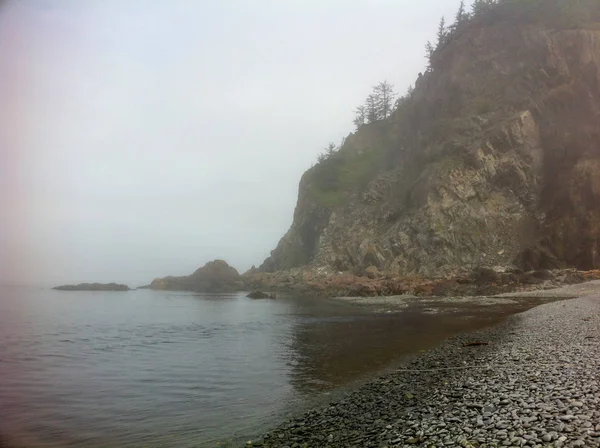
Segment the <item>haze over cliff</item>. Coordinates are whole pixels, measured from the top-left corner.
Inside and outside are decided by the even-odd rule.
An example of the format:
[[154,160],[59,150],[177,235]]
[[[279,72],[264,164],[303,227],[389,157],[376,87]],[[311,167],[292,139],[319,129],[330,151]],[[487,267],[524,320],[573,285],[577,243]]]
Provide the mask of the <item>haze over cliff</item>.
[[338,151],[325,157],[302,176],[292,227],[259,269],[266,272],[302,267],[361,273],[370,266],[398,275],[419,274],[427,276],[449,274],[478,267],[535,269],[573,266],[582,269],[598,268],[600,243],[600,2],[593,0],[506,0],[498,2],[476,2],[482,9],[452,25],[431,55],[429,70],[417,79],[414,90],[401,100],[389,117],[359,126]]
[[97,281],[141,285],[166,274],[186,275],[212,259],[223,258],[242,271],[264,259],[290,225],[300,177],[328,139],[339,141],[348,131],[353,106],[379,77],[405,87],[425,64],[420,43],[435,35],[435,17],[453,14],[459,0],[382,0],[375,3],[340,0],[272,1],[153,1],[57,0],[31,1],[7,0],[0,5],[0,142],[0,204],[0,282],[39,282],[46,286]]

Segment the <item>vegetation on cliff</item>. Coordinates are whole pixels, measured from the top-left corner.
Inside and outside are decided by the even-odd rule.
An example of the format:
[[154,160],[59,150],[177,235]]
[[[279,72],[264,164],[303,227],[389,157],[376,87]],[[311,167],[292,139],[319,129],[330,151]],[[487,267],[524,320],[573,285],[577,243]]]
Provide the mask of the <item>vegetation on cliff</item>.
[[293,225],[260,269],[267,272],[307,265],[337,271],[361,273],[370,266],[400,275],[417,274],[428,276],[451,273],[483,267],[536,269],[575,266],[583,270],[597,267],[600,244],[600,109],[600,2],[593,0],[478,0],[469,8],[462,3],[451,26],[441,20],[436,44],[427,44],[428,67],[408,93],[394,102],[393,110],[369,115],[369,107],[381,111],[380,86],[357,112],[355,132],[347,137],[339,149],[332,146],[302,178]]

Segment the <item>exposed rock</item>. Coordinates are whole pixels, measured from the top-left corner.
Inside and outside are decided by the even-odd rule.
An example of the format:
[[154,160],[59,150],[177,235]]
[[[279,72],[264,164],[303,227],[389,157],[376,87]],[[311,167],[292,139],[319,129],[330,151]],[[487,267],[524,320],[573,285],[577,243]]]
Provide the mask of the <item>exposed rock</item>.
[[177,277],[170,276],[153,280],[150,286],[151,289],[160,290],[194,291],[197,292],[230,292],[244,290],[244,284],[241,277],[236,269],[230,266],[224,260],[215,260],[207,263],[190,275]]
[[381,276],[381,272],[379,270],[376,266],[370,266],[365,269],[365,276],[371,279],[373,279],[377,278]]
[[273,294],[268,294],[258,290],[257,290],[250,292],[246,297],[254,299],[275,299],[277,295]]
[[241,275],[245,276],[249,276],[255,274],[259,272],[258,267],[257,269],[255,265],[252,265],[250,269],[243,274]]
[[471,274],[471,278],[475,284],[482,284],[493,283],[499,280],[499,274],[492,269],[486,268],[476,268]]
[[358,297],[403,295],[407,294],[421,296],[471,296],[492,295],[510,292],[520,292],[558,287],[566,284],[581,283],[591,280],[600,279],[600,270],[589,271],[563,270],[522,272],[518,270],[507,272],[498,272],[486,269],[479,269],[468,275],[454,275],[447,278],[431,279],[416,276],[408,277],[400,277],[382,271],[378,277],[357,276],[349,273],[334,273],[326,270],[298,268],[270,273],[258,273],[243,277],[247,286],[255,290],[265,289],[273,291],[292,291],[321,296],[339,296]]
[[[549,19],[546,6],[539,6],[535,14],[509,14],[502,10],[516,7],[504,1],[493,15],[467,24],[437,51],[430,70],[421,77],[412,94],[389,119],[365,125],[348,137],[336,155],[314,166],[302,176],[292,227],[260,268],[262,272],[318,267],[362,275],[371,266],[395,276],[447,277],[478,268],[509,270],[519,266],[526,271],[572,267],[584,270],[597,268],[600,263],[600,84],[600,14],[592,1],[583,21],[564,26]],[[532,283],[546,280],[531,276]],[[362,285],[357,293],[369,292]]]
[[66,291],[128,291],[131,289],[126,285],[122,284],[110,283],[106,284],[100,283],[83,283],[75,285],[66,285],[58,286],[51,289]]

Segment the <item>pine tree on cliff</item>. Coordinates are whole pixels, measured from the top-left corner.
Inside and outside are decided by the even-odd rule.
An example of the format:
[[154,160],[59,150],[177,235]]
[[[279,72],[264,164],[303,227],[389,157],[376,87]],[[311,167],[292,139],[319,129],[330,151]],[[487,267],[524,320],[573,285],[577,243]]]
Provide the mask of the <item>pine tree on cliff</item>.
[[337,150],[337,147],[335,143],[331,142],[330,142],[326,148],[325,152],[327,156],[327,157],[331,157]]
[[367,110],[365,106],[363,105],[359,105],[355,110],[355,117],[353,121],[353,123],[355,126],[357,130],[363,125],[366,123]]
[[438,26],[437,39],[437,48],[441,48],[444,44],[446,41],[448,36],[448,32],[446,26],[445,17],[442,17]]
[[494,0],[475,0],[475,1],[472,6],[472,12],[474,16],[478,16],[490,10],[496,3]]
[[395,96],[394,87],[390,82],[384,81],[377,84],[374,88],[374,95],[376,99],[377,115],[378,119],[385,119],[390,115],[392,111],[392,107]]
[[464,0],[461,0],[461,2],[458,10],[455,17],[455,22],[453,26],[455,28],[461,25],[466,22],[469,18],[469,14],[466,12]]
[[378,113],[377,100],[376,95],[372,93],[368,96],[365,104],[367,115],[367,119],[368,123],[373,123],[379,119]]
[[428,68],[431,68],[433,56],[435,50],[431,42],[429,40],[426,44],[425,48],[426,50],[426,57],[428,61]]

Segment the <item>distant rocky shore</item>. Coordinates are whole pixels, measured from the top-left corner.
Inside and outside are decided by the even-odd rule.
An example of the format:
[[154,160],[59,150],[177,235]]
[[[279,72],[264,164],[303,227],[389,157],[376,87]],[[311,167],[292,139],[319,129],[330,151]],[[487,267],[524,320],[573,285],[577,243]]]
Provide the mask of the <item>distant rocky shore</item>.
[[83,283],[75,285],[63,285],[51,288],[55,290],[68,291],[128,291],[132,290],[125,284],[109,283],[105,284],[103,283]]
[[382,272],[371,266],[362,275],[330,272],[325,269],[317,269],[300,268],[270,273],[250,272],[243,275],[245,287],[250,290],[259,289],[275,291],[301,292],[307,294],[329,296],[364,297],[401,295],[432,296],[478,296],[543,289],[548,289],[600,279],[600,270],[586,271],[579,271],[575,269],[541,270],[525,272],[521,270],[515,269],[504,272],[497,272],[491,269],[480,268],[470,272],[458,274],[445,278],[431,279],[420,277],[404,277]]
[[241,275],[224,260],[215,260],[207,263],[188,276],[170,276],[154,279],[150,285],[142,287],[157,290],[190,291],[204,293],[224,293],[242,291],[261,291],[299,293],[316,296],[339,297],[370,297],[404,295],[427,296],[486,296],[504,293],[548,289],[600,279],[600,270],[584,271],[572,269],[538,270],[526,272],[518,269],[500,271],[487,268],[479,268],[469,272],[463,272],[441,278],[428,278],[416,276],[399,276],[393,273],[381,271],[373,266],[366,268],[362,273],[336,272],[324,267],[308,266],[273,272],[262,272],[254,268]]
[[[215,260],[207,263],[189,276],[170,276],[154,279],[151,284],[136,289],[144,289],[180,291],[187,291],[203,293],[218,293],[245,292],[270,291],[265,297],[274,297],[276,292],[298,293],[315,296],[332,297],[371,297],[404,295],[453,297],[464,296],[486,296],[506,293],[548,289],[600,279],[600,270],[582,271],[574,269],[540,270],[526,272],[516,269],[500,272],[486,268],[480,268],[473,271],[435,279],[414,276],[404,277],[381,271],[374,267],[369,267],[360,275],[344,272],[332,272],[326,268],[306,267],[268,273],[252,269],[241,275],[224,260]],[[127,285],[112,283],[84,283],[75,285],[61,285],[52,289],[67,291],[127,291],[131,290]]]

